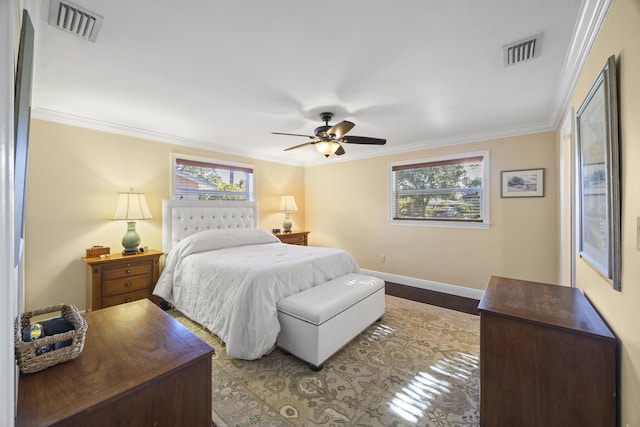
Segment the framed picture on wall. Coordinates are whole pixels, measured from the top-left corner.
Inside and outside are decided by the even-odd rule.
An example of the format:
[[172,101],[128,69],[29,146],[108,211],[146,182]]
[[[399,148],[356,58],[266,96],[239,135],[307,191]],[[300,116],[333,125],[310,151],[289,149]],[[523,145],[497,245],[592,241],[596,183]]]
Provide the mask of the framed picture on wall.
[[620,225],[620,194],[617,83],[615,56],[610,56],[576,115],[576,129],[577,133],[580,213],[580,256],[611,281],[614,289],[620,290],[621,256]]
[[501,197],[505,198],[528,197],[544,197],[544,168],[538,169],[501,171]]

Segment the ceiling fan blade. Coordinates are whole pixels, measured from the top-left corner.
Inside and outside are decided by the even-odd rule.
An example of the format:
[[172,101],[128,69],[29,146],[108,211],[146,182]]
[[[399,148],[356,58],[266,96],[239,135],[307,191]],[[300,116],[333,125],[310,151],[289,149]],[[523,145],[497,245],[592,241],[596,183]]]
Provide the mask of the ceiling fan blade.
[[340,155],[346,154],[345,153],[345,151],[341,144],[340,146],[336,151],[334,154],[339,156]]
[[313,139],[315,139],[315,136],[299,134],[286,133],[276,132],[272,132],[272,134],[277,135],[294,136],[305,137]]
[[307,142],[302,144],[301,144],[284,149],[284,151],[287,151],[303,147],[308,145],[312,145],[316,142]]
[[351,143],[358,144],[381,145],[386,145],[386,139],[375,138],[358,136],[344,136],[341,142]]
[[352,122],[346,121],[342,121],[331,127],[326,133],[330,135],[335,135],[335,139],[340,139],[356,125]]

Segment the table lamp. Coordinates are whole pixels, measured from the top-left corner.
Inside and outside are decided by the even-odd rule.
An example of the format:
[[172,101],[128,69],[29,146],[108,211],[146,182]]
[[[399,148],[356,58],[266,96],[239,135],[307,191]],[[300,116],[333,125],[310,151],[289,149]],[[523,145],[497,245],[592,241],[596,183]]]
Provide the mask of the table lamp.
[[296,212],[298,209],[293,195],[282,195],[280,201],[280,207],[279,211],[285,212],[285,219],[283,223],[283,233],[291,233],[292,221],[290,217],[290,212]]
[[122,244],[124,248],[122,255],[133,255],[139,252],[140,237],[137,233],[135,227],[135,220],[146,219],[151,219],[152,216],[147,205],[145,195],[141,193],[119,193],[118,198],[114,212],[111,218],[113,220],[128,220],[128,225],[127,230],[122,239]]

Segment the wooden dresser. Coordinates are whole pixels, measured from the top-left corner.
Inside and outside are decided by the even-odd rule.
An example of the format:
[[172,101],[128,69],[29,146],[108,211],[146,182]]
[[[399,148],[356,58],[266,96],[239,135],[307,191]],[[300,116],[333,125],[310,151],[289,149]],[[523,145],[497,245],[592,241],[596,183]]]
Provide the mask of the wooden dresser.
[[87,266],[87,307],[94,310],[145,298],[152,299],[152,291],[159,277],[159,258],[164,254],[156,250],[149,250],[148,252],[132,255],[112,254],[107,257],[83,258]]
[[131,426],[191,426],[212,427],[211,362],[212,348],[151,302],[145,299],[84,314],[88,325],[84,351],[75,359],[32,374],[20,374],[16,426],[90,426],[94,427]]
[[309,231],[294,231],[290,233],[278,233],[274,235],[279,238],[283,243],[307,246],[308,244],[308,237]]
[[492,276],[478,307],[481,318],[481,403],[480,418],[482,427],[503,426],[533,427],[548,426],[578,427],[591,426],[616,426],[617,387],[616,374],[616,339],[586,298],[578,289]]

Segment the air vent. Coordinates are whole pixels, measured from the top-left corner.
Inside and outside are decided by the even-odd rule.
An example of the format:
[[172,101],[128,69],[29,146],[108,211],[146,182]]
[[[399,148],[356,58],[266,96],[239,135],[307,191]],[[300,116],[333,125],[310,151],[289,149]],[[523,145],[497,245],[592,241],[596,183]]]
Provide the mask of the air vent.
[[505,46],[503,48],[504,66],[508,66],[531,60],[539,56],[542,34],[537,35]]
[[95,42],[103,22],[103,17],[71,3],[66,1],[57,0],[53,0],[50,5],[49,18],[49,24],[60,29],[90,41]]

